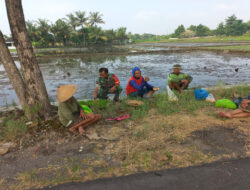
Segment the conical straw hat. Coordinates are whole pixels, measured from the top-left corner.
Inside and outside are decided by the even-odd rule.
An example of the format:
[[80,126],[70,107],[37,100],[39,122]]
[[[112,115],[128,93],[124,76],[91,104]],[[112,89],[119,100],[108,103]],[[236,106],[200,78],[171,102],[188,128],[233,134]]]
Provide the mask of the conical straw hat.
[[59,103],[67,101],[69,99],[76,93],[77,89],[77,85],[63,85],[59,87],[57,91],[57,98]]

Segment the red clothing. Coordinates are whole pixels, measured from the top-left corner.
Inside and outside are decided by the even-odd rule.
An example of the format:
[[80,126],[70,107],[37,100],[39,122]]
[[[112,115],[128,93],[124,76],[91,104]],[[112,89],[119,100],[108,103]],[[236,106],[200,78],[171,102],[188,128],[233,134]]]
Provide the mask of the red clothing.
[[112,74],[112,78],[114,79],[116,87],[117,86],[121,85],[120,84],[120,82],[118,78],[115,74]]
[[140,86],[141,85],[143,81],[143,77],[142,76],[138,79],[136,79],[133,75],[128,81],[126,89],[127,96],[128,95],[133,92],[137,92],[139,90],[130,85],[130,81],[132,80],[136,81],[136,83]]

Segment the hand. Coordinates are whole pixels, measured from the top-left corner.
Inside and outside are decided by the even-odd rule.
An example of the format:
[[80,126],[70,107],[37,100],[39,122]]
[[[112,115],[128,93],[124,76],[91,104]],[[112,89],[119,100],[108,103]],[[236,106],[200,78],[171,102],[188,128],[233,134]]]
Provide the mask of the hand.
[[144,80],[147,82],[150,80],[148,76],[146,76]]
[[116,86],[114,86],[110,89],[110,93],[112,93],[116,90]]
[[159,91],[159,88],[157,87],[153,87],[154,92],[155,91]]
[[187,80],[181,80],[182,83],[189,83],[189,81]]
[[85,111],[81,110],[80,113],[81,117],[83,117],[85,119],[92,119],[94,116],[94,114],[87,114],[83,112]]
[[80,116],[84,118],[85,120],[85,115],[86,115],[82,109],[80,111]]

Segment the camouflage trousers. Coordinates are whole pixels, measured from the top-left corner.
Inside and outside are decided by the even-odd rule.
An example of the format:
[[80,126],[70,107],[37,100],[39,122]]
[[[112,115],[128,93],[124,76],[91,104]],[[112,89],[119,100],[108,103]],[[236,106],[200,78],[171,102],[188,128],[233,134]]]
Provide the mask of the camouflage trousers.
[[111,88],[100,88],[98,91],[98,96],[96,96],[100,99],[108,99],[108,94],[115,94],[114,99],[114,101],[118,101],[119,100],[119,96],[122,91],[123,90],[121,86],[117,86],[116,90],[112,93],[110,91]]

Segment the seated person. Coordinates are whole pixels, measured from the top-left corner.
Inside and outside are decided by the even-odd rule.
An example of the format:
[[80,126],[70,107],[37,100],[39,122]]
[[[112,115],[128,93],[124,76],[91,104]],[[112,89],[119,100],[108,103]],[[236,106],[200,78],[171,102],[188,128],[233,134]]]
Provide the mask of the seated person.
[[100,68],[99,71],[100,76],[96,82],[96,87],[94,93],[94,99],[96,100],[97,98],[102,99],[108,99],[108,94],[115,94],[114,99],[114,101],[119,101],[119,96],[122,91],[122,87],[120,86],[120,82],[116,75],[114,74],[109,73],[107,68]]
[[243,99],[239,107],[240,108],[228,113],[225,112],[221,112],[217,115],[219,115],[219,117],[232,118],[239,118],[250,117],[250,96],[248,96],[248,99]]
[[145,80],[141,75],[141,70],[137,67],[135,67],[132,71],[132,75],[133,75],[129,80],[127,84],[126,90],[127,92],[127,96],[132,97],[142,97],[145,95],[149,94],[151,98],[152,97],[153,97],[154,92],[159,90],[159,88],[151,86],[149,83],[148,85],[149,77],[145,77]]
[[77,86],[75,85],[63,85],[58,88],[57,94],[57,98],[59,103],[58,108],[58,113],[60,122],[72,132],[75,134],[79,133],[82,134],[86,131],[83,130],[88,126],[101,120],[102,116],[98,114],[85,114],[84,112],[81,108],[77,101],[73,96],[77,90]]
[[181,68],[181,65],[177,64],[178,65],[174,65],[173,69],[173,73],[169,74],[168,79],[168,84],[171,90],[176,89],[174,90],[178,90],[181,93],[183,89],[187,89],[193,78],[190,75],[186,74],[180,72]]

